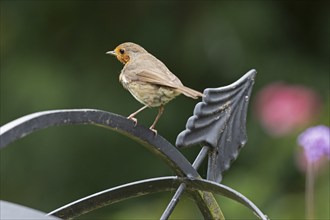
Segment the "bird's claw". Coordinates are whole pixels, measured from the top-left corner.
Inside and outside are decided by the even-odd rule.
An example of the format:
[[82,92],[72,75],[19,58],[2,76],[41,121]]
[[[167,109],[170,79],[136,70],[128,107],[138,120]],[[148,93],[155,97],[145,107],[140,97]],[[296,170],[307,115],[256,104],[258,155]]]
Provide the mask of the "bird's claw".
[[127,117],[127,119],[132,120],[134,122],[134,126],[138,125],[137,124],[137,119],[130,115],[130,116]]
[[151,126],[149,129],[153,132],[156,137],[157,134],[157,130],[153,128],[155,127]]

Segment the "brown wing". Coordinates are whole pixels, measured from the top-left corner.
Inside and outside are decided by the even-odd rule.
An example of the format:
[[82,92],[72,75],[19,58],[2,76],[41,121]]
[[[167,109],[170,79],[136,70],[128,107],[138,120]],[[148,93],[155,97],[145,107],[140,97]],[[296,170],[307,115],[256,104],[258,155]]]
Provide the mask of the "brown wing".
[[[145,69],[135,74],[137,75],[138,80],[151,83],[153,84],[165,86],[177,89],[179,91],[185,95],[187,96],[195,99],[199,97],[203,96],[203,94],[199,92],[189,88],[183,85],[177,77],[173,78],[174,74],[171,73],[171,75],[153,71]],[[170,75],[172,79],[168,79]]]

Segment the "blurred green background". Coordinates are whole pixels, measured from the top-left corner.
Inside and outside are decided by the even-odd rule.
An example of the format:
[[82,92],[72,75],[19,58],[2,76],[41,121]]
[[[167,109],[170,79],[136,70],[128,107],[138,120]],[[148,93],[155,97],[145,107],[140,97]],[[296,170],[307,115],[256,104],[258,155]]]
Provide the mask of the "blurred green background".
[[[222,183],[235,189],[249,198],[266,214],[273,219],[304,219],[304,197],[305,175],[297,167],[295,159],[299,149],[296,143],[296,137],[303,128],[281,138],[270,137],[263,129],[254,114],[253,105],[255,94],[266,85],[278,80],[294,84],[300,84],[315,90],[321,96],[323,107],[320,115],[309,125],[320,124],[329,125],[329,7],[329,2],[324,1],[159,1],[1,1],[1,26],[0,39],[1,59],[1,125],[24,115],[42,110],[77,108],[91,108],[100,109],[127,116],[142,106],[117,82],[122,65],[115,58],[104,54],[126,40],[138,43],[161,60],[188,86],[200,91],[208,87],[218,87],[230,84],[254,67],[258,73],[250,105],[247,123],[249,141],[232,167],[225,175]],[[137,143],[123,136],[108,130],[91,126],[69,126],[46,129],[17,141],[1,151],[1,199],[10,201],[48,212],[77,199],[111,187],[141,179],[174,174],[165,164]],[[142,197],[115,204],[80,217],[77,219],[158,219],[174,192]],[[191,114],[197,101],[181,96],[166,106],[165,111],[157,127],[159,133],[174,144],[178,133],[184,129],[186,121]],[[318,174],[315,189],[316,218],[329,220],[329,162]],[[218,200],[227,219],[239,219],[256,218],[246,208],[219,195]],[[173,219],[201,219],[198,209],[188,197],[184,197],[172,215]],[[149,126],[157,113],[157,109],[149,109],[140,114],[138,118],[140,123]],[[181,151],[192,161],[199,150],[198,146]],[[205,175],[207,171],[201,170],[201,175]]]

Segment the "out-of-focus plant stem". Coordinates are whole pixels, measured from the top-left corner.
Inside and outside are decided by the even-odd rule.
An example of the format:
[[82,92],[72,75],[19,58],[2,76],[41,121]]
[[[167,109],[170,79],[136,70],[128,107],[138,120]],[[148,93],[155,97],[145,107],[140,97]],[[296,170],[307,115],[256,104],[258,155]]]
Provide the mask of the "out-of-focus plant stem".
[[305,193],[306,199],[305,203],[306,205],[306,218],[309,219],[314,219],[314,187],[315,175],[315,171],[313,162],[309,161],[307,163],[306,183],[306,195]]

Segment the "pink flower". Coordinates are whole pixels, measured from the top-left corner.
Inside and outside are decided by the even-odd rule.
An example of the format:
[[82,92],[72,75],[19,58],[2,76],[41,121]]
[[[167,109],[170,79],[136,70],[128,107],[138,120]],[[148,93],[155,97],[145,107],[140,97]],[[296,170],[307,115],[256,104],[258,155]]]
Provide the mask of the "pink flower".
[[293,85],[287,85],[283,83],[274,83],[261,90],[257,96],[255,105],[257,117],[260,119],[262,125],[271,135],[278,136],[287,134],[297,128],[310,122],[317,114],[320,108],[320,103],[318,95],[312,90],[303,86]]

